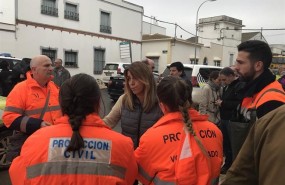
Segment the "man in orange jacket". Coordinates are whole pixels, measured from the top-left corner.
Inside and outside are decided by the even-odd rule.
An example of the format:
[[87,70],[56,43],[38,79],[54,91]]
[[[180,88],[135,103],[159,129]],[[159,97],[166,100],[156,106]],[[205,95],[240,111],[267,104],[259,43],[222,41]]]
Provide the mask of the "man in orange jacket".
[[[245,94],[241,104],[240,113],[242,116],[243,122],[237,122],[237,124],[231,124],[230,126],[232,137],[232,150],[236,157],[235,161],[227,173],[223,185],[234,185],[241,184],[245,185],[266,184],[279,184],[274,182],[275,178],[268,178],[267,171],[269,170],[276,175],[278,170],[273,170],[265,167],[270,166],[274,160],[279,161],[280,157],[274,155],[274,151],[279,154],[277,150],[274,149],[268,150],[268,146],[274,148],[271,145],[277,146],[276,143],[265,140],[266,136],[275,136],[275,130],[279,129],[271,125],[270,121],[260,125],[260,121],[254,122],[258,119],[264,120],[267,114],[273,115],[270,112],[285,104],[285,93],[281,84],[275,80],[275,75],[272,74],[269,69],[272,59],[272,53],[268,44],[262,41],[252,40],[240,44],[238,47],[238,55],[236,65],[236,69],[243,79],[248,82],[244,89],[245,90]],[[268,154],[273,154],[270,159],[264,157],[265,161],[258,157],[262,155],[263,150],[273,151]],[[263,178],[271,180],[274,180],[269,183],[263,180],[259,181]],[[279,180],[284,185],[284,180]],[[270,120],[272,118],[266,118],[266,120]],[[262,175],[258,174],[262,171]],[[261,177],[258,181],[258,176]],[[263,137],[262,139],[259,135]]]
[[131,139],[116,132],[111,130],[103,121],[99,116],[99,110],[101,95],[99,87],[96,81],[92,76],[85,74],[77,74],[62,84],[60,91],[60,103],[64,116],[56,120],[55,125],[43,128],[32,134],[23,145],[20,156],[15,158],[9,170],[10,177],[13,185],[21,185],[25,184],[36,185],[113,185],[132,185],[137,175],[137,166],[133,151],[133,144]]
[[53,124],[56,118],[61,117],[61,112],[58,100],[59,91],[57,86],[51,81],[52,75],[52,62],[48,57],[43,55],[39,55],[32,59],[30,65],[31,71],[27,72],[27,79],[17,84],[10,93],[7,98],[6,105],[3,116],[3,121],[6,126],[11,129],[19,131],[15,136],[11,138],[11,145],[9,148],[7,159],[11,161],[16,156],[17,156],[22,144],[28,136],[34,132],[42,127],[48,126]]
[[158,86],[157,92],[161,108],[164,114],[162,118],[142,136],[138,147],[135,151],[135,156],[139,166],[139,171],[138,180],[145,184],[172,184],[187,185],[191,184],[200,185],[217,185],[220,173],[223,157],[222,140],[222,136],[221,132],[216,125],[208,121],[207,115],[200,115],[195,109],[189,109],[191,99],[190,95],[191,91],[188,85],[182,80],[177,77],[168,76],[163,79]]

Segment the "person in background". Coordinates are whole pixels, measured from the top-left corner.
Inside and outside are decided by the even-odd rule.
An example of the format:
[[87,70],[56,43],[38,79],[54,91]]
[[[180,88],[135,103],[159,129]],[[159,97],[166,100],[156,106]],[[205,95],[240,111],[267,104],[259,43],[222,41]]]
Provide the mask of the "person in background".
[[139,166],[139,171],[138,180],[145,184],[188,184],[205,185],[207,184],[218,185],[220,172],[223,157],[222,140],[222,136],[221,132],[216,125],[208,121],[207,115],[201,115],[195,110],[191,108],[191,104],[192,100],[191,95],[192,87],[188,86],[180,77],[169,76],[162,79],[158,86],[157,93],[159,100],[159,104],[164,114],[164,116],[159,120],[142,136],[138,147],[135,151],[135,156]]
[[170,64],[170,76],[174,76],[182,78],[189,86],[191,86],[192,89],[192,84],[188,77],[186,75],[184,71],[184,66],[181,62],[177,61],[179,62],[174,62]]
[[[284,184],[284,178],[280,166],[285,165],[282,163],[284,150],[282,148],[283,126],[282,114],[284,114],[281,107],[280,110],[280,114],[270,112],[285,104],[285,94],[281,84],[275,80],[275,76],[270,72],[269,67],[272,61],[272,53],[268,44],[262,41],[252,40],[241,43],[238,47],[238,55],[236,61],[236,67],[241,79],[247,83],[244,89],[245,93],[240,106],[240,111],[242,122],[236,125],[236,128],[231,127],[236,140],[236,145],[231,147],[234,153],[234,146],[235,148],[237,157],[231,167],[228,171],[223,185],[241,185],[274,184],[278,185]],[[276,114],[275,116],[271,126],[272,115]],[[243,137],[237,135],[243,131]],[[280,146],[278,142],[273,141],[281,141]],[[245,138],[247,138],[245,144],[244,142]]]
[[156,84],[153,77],[152,73],[146,64],[142,62],[135,62],[130,65],[130,67],[124,71],[125,81],[125,93],[121,96],[119,98],[108,115],[103,119],[106,124],[112,128],[116,126],[121,119],[122,134],[132,138],[134,144],[134,148],[138,147],[139,140],[142,134],[156,122],[162,115],[162,113],[158,104],[158,100],[156,94]]
[[220,122],[220,112],[219,108],[216,104],[216,101],[220,99],[222,94],[221,83],[219,76],[219,71],[212,71],[209,76],[209,80],[206,85],[202,87],[201,98],[201,100],[199,104],[199,110],[200,114],[207,114],[209,117],[209,121],[210,121],[218,125]]
[[232,163],[232,152],[230,140],[229,134],[230,136],[229,128],[230,130],[230,121],[236,109],[242,98],[239,91],[244,87],[244,83],[239,80],[236,76],[233,70],[229,67],[224,67],[220,72],[219,77],[224,86],[221,99],[218,99],[215,103],[216,105],[220,107],[220,114],[221,122],[220,126],[219,126],[223,134],[223,145],[225,160],[225,162],[221,170],[221,174],[225,174],[231,165]]
[[154,71],[155,67],[154,61],[148,58],[144,59],[146,60],[142,60],[143,63],[147,64],[147,65],[152,73]]
[[59,101],[64,115],[56,121],[54,126],[44,128],[37,131],[29,137],[23,146],[20,156],[14,160],[9,170],[11,180],[13,185],[22,185],[24,182],[30,184],[75,184],[86,185],[95,184],[99,185],[114,184],[124,184],[129,185],[133,183],[137,174],[137,166],[133,151],[133,145],[131,139],[111,130],[104,123],[98,115],[101,95],[99,87],[95,79],[87,74],[78,74],[67,80],[61,85]]
[[14,65],[12,69],[12,75],[11,79],[12,81],[13,87],[18,83],[23,81],[27,79],[26,73],[31,70],[30,67],[31,58],[23,58],[22,60]]
[[7,97],[11,90],[12,90],[13,86],[11,79],[12,75],[12,73],[9,68],[9,63],[5,60],[3,60],[0,64],[0,70],[1,68],[0,77],[0,90],[1,96]]
[[51,81],[52,69],[52,63],[48,56],[40,55],[33,58],[30,63],[30,68],[31,70],[26,73],[27,79],[17,84],[12,90],[8,96],[6,102],[6,106],[2,118],[3,122],[7,128],[18,131],[17,133],[10,138],[10,145],[8,146],[7,159],[8,161],[12,161],[13,158],[18,155],[21,147],[24,142],[28,136],[40,128],[48,126],[54,124],[54,121],[62,115],[61,112],[58,99],[58,95],[59,91],[57,86]]
[[69,79],[71,77],[69,71],[62,66],[62,60],[60,59],[56,59],[54,62],[54,66],[55,66],[53,70],[53,76],[54,76],[53,80],[55,84],[59,87],[61,87],[61,86],[65,80]]
[[280,66],[279,69],[279,78],[277,79],[282,85],[285,90],[285,66]]

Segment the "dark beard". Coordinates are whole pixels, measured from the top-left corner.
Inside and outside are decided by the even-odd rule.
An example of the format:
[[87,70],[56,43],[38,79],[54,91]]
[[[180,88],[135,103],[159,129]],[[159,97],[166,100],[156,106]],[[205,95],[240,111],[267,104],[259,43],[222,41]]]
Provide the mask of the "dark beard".
[[254,80],[255,72],[253,68],[251,68],[249,74],[248,72],[247,76],[242,76],[244,75],[238,74],[240,75],[239,79],[244,82],[249,82]]

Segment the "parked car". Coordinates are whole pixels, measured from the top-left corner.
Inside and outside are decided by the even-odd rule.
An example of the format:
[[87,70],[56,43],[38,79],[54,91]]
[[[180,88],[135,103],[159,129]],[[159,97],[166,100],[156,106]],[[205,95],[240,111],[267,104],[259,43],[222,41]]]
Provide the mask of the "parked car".
[[[110,79],[108,85],[108,93],[110,97],[113,101],[117,101],[118,98],[124,93],[124,89],[125,81],[124,75],[117,75],[119,76],[110,77]],[[159,76],[159,74],[154,72],[153,73],[154,77],[156,82],[158,82]]]
[[4,170],[9,168],[10,164],[6,159],[7,150],[9,142],[9,136],[13,135],[13,130],[9,130],[3,123],[2,120],[2,116],[3,112],[6,102],[6,98],[1,96],[0,97],[0,170]]
[[[200,101],[201,91],[201,87],[203,87],[205,85],[209,78],[210,73],[213,71],[219,71],[224,67],[205,65],[201,65],[187,64],[183,64],[184,66],[184,70],[186,75],[192,83],[193,86],[192,97],[193,102],[198,104]],[[169,64],[164,71],[161,76],[161,78],[162,78],[169,75],[170,73],[170,69],[169,71],[170,64]]]
[[127,69],[130,65],[130,63],[107,63],[104,68],[102,74],[102,80],[106,86],[108,85],[110,78],[111,77],[119,75],[122,75],[123,74],[125,69]]
[[[8,62],[9,64],[9,68],[12,69],[17,63],[21,62],[22,59],[13,57],[1,56],[0,54],[0,63],[4,60]],[[1,72],[1,68],[0,70]]]

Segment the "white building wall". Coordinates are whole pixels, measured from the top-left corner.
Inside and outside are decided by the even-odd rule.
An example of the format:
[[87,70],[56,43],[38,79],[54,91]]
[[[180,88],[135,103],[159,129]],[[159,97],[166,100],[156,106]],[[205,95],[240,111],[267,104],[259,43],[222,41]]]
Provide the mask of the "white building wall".
[[166,35],[166,28],[153,24],[147,22],[143,22],[143,34],[148,34],[150,35],[155,34],[157,33],[162,35]]
[[[167,40],[153,41],[144,41],[142,45],[142,50],[143,58],[148,57],[159,57],[158,60],[158,72],[159,74],[163,72],[165,68],[168,63],[171,63],[171,52],[170,41],[168,38]],[[164,51],[168,51],[166,53],[162,52]]]
[[[16,0],[18,12],[16,12],[16,33],[7,32],[3,33],[0,30],[0,51],[11,52],[14,56],[21,57],[32,57],[41,53],[41,48],[51,48],[57,50],[57,57],[64,59],[64,50],[72,50],[78,52],[78,68],[67,68],[73,75],[82,72],[93,75],[94,62],[94,48],[100,48],[105,49],[105,62],[131,62],[130,58],[121,59],[119,45],[122,41],[130,40],[131,44],[133,61],[141,59],[141,44],[142,22],[143,7],[125,1],[119,0],[106,1],[98,0],[87,0],[83,1],[75,0],[57,0],[58,6],[58,17],[41,14],[41,1],[37,0]],[[112,34],[100,33],[100,11],[104,11],[110,13],[111,20]],[[64,19],[64,9],[65,2],[73,3],[78,5],[79,21]],[[101,79],[101,75],[94,75],[94,76]],[[10,43],[3,46],[2,43]]]
[[[195,52],[195,49],[193,45],[186,44],[181,42],[176,42],[174,46],[172,46],[172,62],[180,61],[181,62],[184,64],[190,64],[190,54]],[[197,50],[197,54],[199,57],[199,52],[198,50],[200,50],[198,47]],[[199,64],[201,64],[200,59],[199,60]]]
[[11,24],[15,24],[15,1],[13,0],[0,0],[0,23]]

